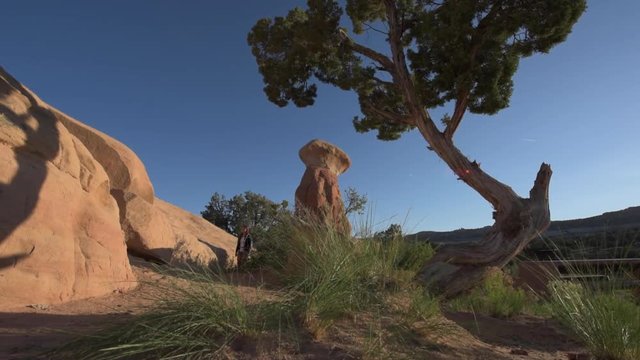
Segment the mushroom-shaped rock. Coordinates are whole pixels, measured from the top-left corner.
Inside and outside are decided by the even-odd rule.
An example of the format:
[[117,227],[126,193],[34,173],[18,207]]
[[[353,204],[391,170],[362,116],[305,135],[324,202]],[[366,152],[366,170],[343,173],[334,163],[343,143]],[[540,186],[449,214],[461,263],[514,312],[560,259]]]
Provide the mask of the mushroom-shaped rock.
[[345,213],[338,182],[338,176],[349,168],[351,162],[346,153],[337,147],[325,141],[316,139],[308,143],[299,150],[300,159],[306,164],[306,169],[295,194],[296,208],[297,213],[306,213],[317,216],[319,220],[334,226],[336,230],[344,234],[350,234],[351,227]]

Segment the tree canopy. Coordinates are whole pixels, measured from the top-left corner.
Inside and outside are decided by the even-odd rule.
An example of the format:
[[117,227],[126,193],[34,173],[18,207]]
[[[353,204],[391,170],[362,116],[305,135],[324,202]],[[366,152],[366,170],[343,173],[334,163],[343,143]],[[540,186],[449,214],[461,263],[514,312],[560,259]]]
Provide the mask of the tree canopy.
[[244,193],[236,195],[229,199],[217,192],[213,194],[209,202],[201,213],[202,217],[215,225],[228,232],[237,235],[241,231],[243,226],[248,226],[252,228],[252,232],[259,235],[268,231],[278,220],[278,216],[283,213],[287,212],[288,202],[283,200],[281,203],[276,203],[270,200],[263,195],[248,191]]
[[[266,85],[264,89],[268,99],[279,106],[285,106],[290,102],[300,107],[312,105],[317,94],[317,81],[357,92],[362,114],[353,120],[357,132],[377,130],[379,140],[394,140],[416,126],[415,114],[407,104],[407,97],[397,80],[400,76],[397,62],[406,63],[412,88],[420,107],[428,109],[454,102],[452,114],[441,119],[447,128],[446,132],[452,136],[465,111],[481,114],[493,114],[508,106],[513,87],[512,79],[520,59],[538,52],[545,53],[565,39],[586,7],[585,0],[349,0],[344,7],[331,0],[308,0],[308,9],[294,8],[285,17],[259,19],[247,37]],[[341,19],[345,11],[351,21],[353,33],[357,35],[364,32],[381,33],[391,47],[385,52],[363,46],[354,40],[342,26]]]

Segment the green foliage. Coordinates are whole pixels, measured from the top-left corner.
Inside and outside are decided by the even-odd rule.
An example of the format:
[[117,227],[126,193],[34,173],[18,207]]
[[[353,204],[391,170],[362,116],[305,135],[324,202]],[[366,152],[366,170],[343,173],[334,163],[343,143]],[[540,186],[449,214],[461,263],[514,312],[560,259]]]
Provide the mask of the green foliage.
[[388,228],[386,230],[377,232],[374,234],[374,238],[383,241],[387,241],[395,239],[402,236],[402,229],[401,225],[397,224],[390,224]]
[[[415,126],[414,122],[398,121],[410,113],[400,85],[394,78],[397,66],[403,66],[397,59],[357,44],[339,24],[345,9],[353,25],[353,32],[358,35],[372,29],[374,24],[386,30],[392,27],[398,35],[411,80],[410,89],[425,109],[437,107],[453,100],[467,103],[472,113],[493,114],[508,106],[513,87],[512,79],[521,58],[537,53],[546,53],[555,45],[565,40],[572,27],[586,8],[586,0],[542,0],[534,1],[470,0],[454,1],[400,0],[389,2],[397,15],[397,19],[391,18],[384,0],[347,0],[344,10],[335,0],[308,0],[307,9],[294,8],[284,17],[259,19],[248,35],[248,41],[266,85],[264,90],[269,100],[282,107],[291,102],[300,107],[312,105],[317,94],[315,80],[356,92],[363,116],[354,118],[354,126],[359,133],[376,129],[381,140],[394,140]],[[384,40],[390,43],[392,37],[382,34]]]
[[368,199],[366,195],[361,195],[357,192],[355,188],[349,186],[344,192],[345,215],[353,214],[357,214],[361,215],[364,214],[365,209]]
[[237,235],[241,230],[243,226],[250,226],[254,235],[258,237],[263,237],[269,230],[275,226],[280,215],[287,212],[288,203],[285,200],[280,203],[275,203],[264,196],[250,191],[235,196],[227,200],[224,195],[218,193],[214,193],[209,202],[201,213],[202,217],[217,226],[230,233]]
[[417,288],[411,295],[410,300],[409,311],[407,311],[407,316],[413,321],[432,322],[440,312],[440,304],[437,298],[431,295],[421,288]]
[[303,219],[289,217],[283,229],[288,229],[288,233],[281,234],[277,239],[267,240],[279,244],[272,246],[283,252],[277,256],[284,264],[276,268],[284,282],[292,291],[302,295],[298,299],[308,328],[315,334],[321,334],[337,320],[351,314],[377,306],[382,306],[385,294],[389,291],[395,291],[410,284],[417,271],[416,262],[424,263],[434,254],[421,245],[406,242],[400,237],[392,241],[385,242],[373,239],[354,239],[340,233],[311,217]]
[[558,280],[550,284],[551,302],[554,314],[566,325],[584,342],[598,359],[629,360],[640,358],[640,305],[616,292],[597,290],[579,283]]
[[450,302],[451,308],[458,311],[469,311],[476,312],[500,318],[508,318],[516,315],[523,314],[532,300],[528,298],[524,290],[514,288],[509,281],[501,271],[497,271],[491,273],[483,282],[480,286],[474,289],[469,293],[455,299]]
[[436,252],[429,242],[408,240],[404,238],[401,225],[397,224],[390,224],[386,230],[374,233],[372,240],[381,243],[381,248],[388,253],[393,254],[393,268],[400,270],[405,270],[415,275]]

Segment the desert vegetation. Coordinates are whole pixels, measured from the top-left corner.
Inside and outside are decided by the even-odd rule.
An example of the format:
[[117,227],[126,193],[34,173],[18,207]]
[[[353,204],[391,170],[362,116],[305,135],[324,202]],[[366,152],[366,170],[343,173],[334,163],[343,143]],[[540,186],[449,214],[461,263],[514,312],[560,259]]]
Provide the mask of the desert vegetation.
[[[402,353],[409,358],[422,348],[404,347],[401,341],[408,341],[407,336],[428,348],[431,340],[448,327],[441,316],[439,300],[412,281],[421,265],[433,255],[433,248],[423,243],[406,242],[399,233],[395,238],[379,239],[375,237],[355,239],[340,233],[311,217],[305,219],[284,215],[258,248],[247,268],[271,273],[272,282],[247,293],[234,284],[235,271],[227,272],[201,268],[172,272],[180,279],[161,287],[153,308],[146,314],[80,339],[61,349],[59,354],[89,359],[154,358],[183,358],[187,359],[222,358],[240,342],[250,342],[272,357],[279,351],[296,351],[306,339],[323,339],[334,336],[339,329],[349,328],[356,333],[352,351],[363,356],[379,357],[386,351]],[[394,334],[403,334],[399,339]]]
[[[191,269],[170,271],[176,280],[160,286],[153,307],[147,313],[81,338],[58,350],[57,354],[86,359],[158,358],[195,359],[226,358],[237,356],[260,356],[270,358],[281,358],[311,351],[309,344],[323,341],[337,345],[335,356],[347,355],[364,358],[413,358],[437,354],[439,339],[454,336],[461,330],[445,318],[447,312],[464,312],[506,319],[527,315],[557,320],[598,359],[637,359],[640,330],[640,302],[624,289],[581,281],[553,280],[546,294],[533,294],[515,286],[508,273],[497,269],[479,286],[453,299],[434,296],[413,280],[423,264],[436,252],[428,243],[408,241],[392,224],[387,231],[374,232],[363,228],[358,232],[373,235],[354,238],[341,233],[314,218],[301,218],[286,214],[259,244],[243,274],[231,269]],[[238,277],[266,278],[254,287],[239,286]]]

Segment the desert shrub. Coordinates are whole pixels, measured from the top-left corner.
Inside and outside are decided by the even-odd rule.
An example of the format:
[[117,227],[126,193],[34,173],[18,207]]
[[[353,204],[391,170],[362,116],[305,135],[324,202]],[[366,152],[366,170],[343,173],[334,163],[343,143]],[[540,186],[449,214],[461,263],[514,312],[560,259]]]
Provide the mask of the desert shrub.
[[628,360],[640,358],[640,307],[631,300],[612,291],[605,291],[584,285],[578,282],[554,281],[549,285],[552,308],[555,315],[574,332],[576,336],[584,342],[598,359],[605,359]]
[[290,219],[288,237],[280,239],[286,242],[286,265],[282,268],[281,277],[291,290],[299,295],[298,300],[303,310],[305,323],[315,335],[320,335],[336,320],[347,314],[361,310],[375,302],[379,302],[379,294],[375,289],[382,268],[372,252],[362,247],[349,236],[341,233],[321,222],[310,217],[306,220]]
[[417,273],[431,257],[435,254],[435,250],[429,243],[425,242],[402,240],[395,240],[400,242],[399,255],[396,262],[396,268],[406,270]]
[[292,331],[295,327],[292,304],[282,300],[264,300],[252,303],[245,301],[236,288],[220,283],[220,279],[211,273],[185,271],[180,278],[192,280],[187,285],[174,282],[163,285],[155,284],[159,291],[153,307],[149,311],[126,322],[115,324],[91,335],[84,336],[56,351],[53,358],[96,359],[127,359],[131,358],[158,359],[207,359],[224,357],[222,353],[227,345],[242,336],[257,336],[265,330]]
[[422,288],[417,288],[410,292],[409,301],[409,307],[404,318],[410,322],[425,322],[430,324],[433,323],[440,313],[440,304],[437,298],[426,291]]
[[493,271],[483,281],[481,285],[470,292],[455,299],[450,302],[450,307],[455,310],[462,311],[472,311],[496,317],[507,318],[523,313],[531,300],[523,290],[514,288],[502,271]]
[[400,236],[385,242],[369,238],[357,239],[337,231],[329,224],[319,221],[312,216],[306,216],[302,218],[289,218],[286,228],[288,232],[276,240],[286,244],[273,247],[285,252],[286,265],[281,267],[280,273],[284,283],[296,293],[300,294],[299,300],[304,313],[305,322],[314,333],[321,334],[335,321],[349,314],[375,306],[382,306],[385,293],[399,289],[414,277],[417,269],[432,256],[433,252],[429,245],[405,242]]

